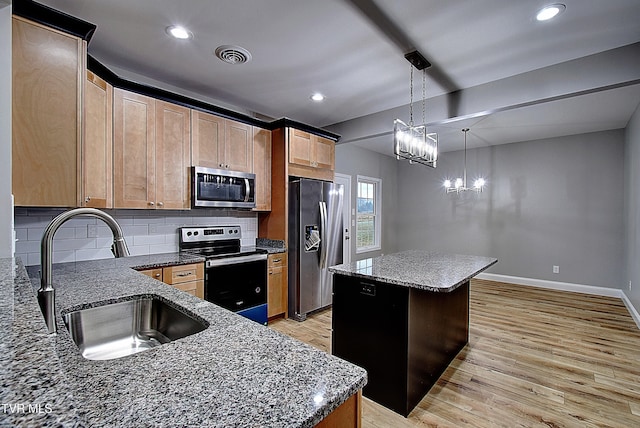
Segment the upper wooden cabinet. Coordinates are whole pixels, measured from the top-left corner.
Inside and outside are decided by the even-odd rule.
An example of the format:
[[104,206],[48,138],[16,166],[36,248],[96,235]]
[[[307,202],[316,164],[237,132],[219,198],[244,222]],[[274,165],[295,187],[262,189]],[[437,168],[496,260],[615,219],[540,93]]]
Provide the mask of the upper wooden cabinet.
[[256,204],[254,211],[271,211],[271,173],[272,151],[272,138],[271,131],[253,126],[253,146],[254,172],[256,176],[255,192]]
[[192,110],[192,164],[196,166],[245,172],[253,172],[253,139],[252,126],[196,110]]
[[114,89],[114,208],[186,209],[190,208],[189,193],[190,141],[190,109],[119,89]]
[[303,131],[293,128],[288,128],[288,149],[289,175],[333,181],[334,177],[335,161],[335,143],[331,140]]
[[41,206],[74,207],[79,206],[80,185],[79,172],[81,132],[82,92],[86,43],[79,38],[57,31],[15,16],[12,21],[12,189],[16,206]]
[[82,143],[82,184],[80,201],[81,206],[99,208],[113,208],[113,184],[112,180],[113,174],[112,164],[113,156],[113,119],[112,115],[113,91],[112,86],[91,72],[87,70],[84,89],[84,107],[83,111],[84,135]]

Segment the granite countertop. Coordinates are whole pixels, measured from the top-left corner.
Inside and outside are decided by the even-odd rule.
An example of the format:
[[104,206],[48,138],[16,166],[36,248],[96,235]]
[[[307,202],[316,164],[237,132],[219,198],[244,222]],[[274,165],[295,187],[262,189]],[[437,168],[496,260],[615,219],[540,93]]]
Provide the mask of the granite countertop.
[[[53,265],[53,274],[56,296],[57,335],[48,335],[34,292],[38,280],[30,280],[18,259],[0,259],[0,369],[2,403],[15,406],[0,414],[0,425],[55,426],[141,426],[308,427],[313,426],[366,384],[365,370],[266,327],[132,270],[202,261],[198,257],[168,254]],[[100,302],[126,300],[141,294],[152,294],[171,301],[208,322],[210,327],[204,331],[150,350],[119,359],[100,361],[85,360],[79,353],[61,319],[60,312],[84,308]]]
[[266,250],[270,254],[283,253],[287,251],[286,244],[284,240],[275,240],[263,238],[256,238],[256,248]]
[[334,266],[329,268],[332,273],[365,278],[397,285],[411,287],[429,291],[442,292],[450,292],[468,280],[497,262],[496,258],[467,255],[449,254],[419,250],[406,251]]

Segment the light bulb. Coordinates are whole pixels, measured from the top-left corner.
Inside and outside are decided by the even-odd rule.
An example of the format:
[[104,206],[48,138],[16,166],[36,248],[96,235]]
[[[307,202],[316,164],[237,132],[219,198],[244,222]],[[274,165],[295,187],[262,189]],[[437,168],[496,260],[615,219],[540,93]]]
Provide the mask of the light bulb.
[[482,178],[477,178],[474,183],[474,187],[480,189],[478,188],[482,188],[485,184],[485,180]]
[[566,6],[562,4],[554,4],[547,6],[540,10],[536,16],[537,21],[545,21],[549,20],[553,18],[566,9]]
[[450,188],[452,183],[451,182],[451,181],[447,179],[448,180],[445,180],[443,184],[445,188]]
[[192,33],[183,27],[179,26],[171,26],[166,28],[166,32],[175,38],[180,39],[189,39],[193,37]]
[[456,189],[460,188],[463,184],[463,180],[461,178],[457,178],[455,182],[455,187]]

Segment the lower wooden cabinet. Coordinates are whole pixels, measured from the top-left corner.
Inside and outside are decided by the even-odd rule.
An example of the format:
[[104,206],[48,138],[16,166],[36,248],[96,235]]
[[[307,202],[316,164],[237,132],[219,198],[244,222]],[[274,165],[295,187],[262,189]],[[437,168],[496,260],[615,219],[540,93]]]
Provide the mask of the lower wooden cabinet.
[[161,268],[142,270],[140,272],[153,278],[159,280],[204,300],[204,263],[195,263],[193,264],[172,266]]
[[268,255],[268,273],[267,296],[268,318],[280,316],[287,317],[288,293],[288,276],[287,253],[277,253]]

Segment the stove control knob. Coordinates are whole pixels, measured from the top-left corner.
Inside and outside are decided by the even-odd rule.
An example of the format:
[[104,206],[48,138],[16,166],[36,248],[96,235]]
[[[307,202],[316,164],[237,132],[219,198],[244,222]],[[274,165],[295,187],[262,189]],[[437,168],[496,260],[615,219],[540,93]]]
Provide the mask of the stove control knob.
[[192,232],[187,232],[187,236],[191,236],[192,234]]
[[194,236],[196,236],[200,233],[197,231],[195,231],[193,232]]

